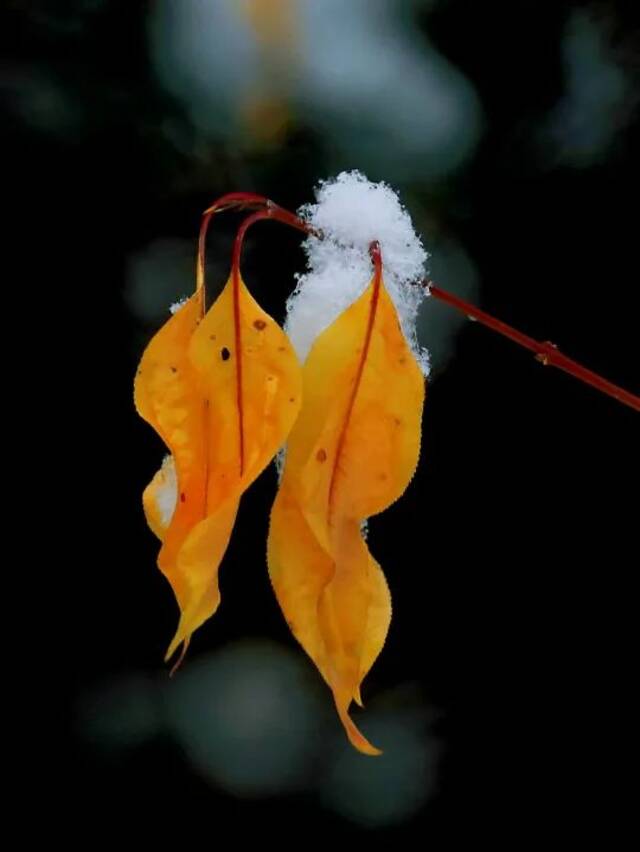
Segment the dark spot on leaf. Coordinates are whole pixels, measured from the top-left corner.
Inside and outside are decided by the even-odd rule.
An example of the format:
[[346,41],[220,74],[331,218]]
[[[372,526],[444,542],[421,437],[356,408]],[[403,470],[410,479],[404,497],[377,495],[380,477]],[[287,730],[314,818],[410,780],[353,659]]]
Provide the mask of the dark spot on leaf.
[[400,365],[401,364],[404,364],[406,362],[406,358],[405,357],[401,357],[399,360]]
[[215,334],[211,334],[209,337],[210,340],[214,341],[216,340],[216,336]]
[[227,361],[231,357],[231,353],[227,347],[223,347],[221,351],[221,357],[223,361]]
[[279,352],[284,352],[286,351],[286,347],[285,346],[282,346],[278,347],[278,349]]
[[295,397],[291,397],[290,399],[289,397],[289,402],[291,403],[295,402]]
[[402,421],[401,420],[400,418],[396,417],[394,417],[394,422],[396,426],[400,426]]
[[175,373],[177,372],[177,368],[173,366],[170,367],[172,368],[170,368],[173,373]]
[[183,502],[184,503],[186,499],[185,493],[183,492],[181,492],[180,497],[181,502]]
[[253,326],[258,330],[263,330],[266,326],[266,322],[260,319],[258,319],[254,321]]
[[317,451],[316,455],[316,459],[320,462],[325,462],[327,458],[327,454],[325,450],[321,448]]

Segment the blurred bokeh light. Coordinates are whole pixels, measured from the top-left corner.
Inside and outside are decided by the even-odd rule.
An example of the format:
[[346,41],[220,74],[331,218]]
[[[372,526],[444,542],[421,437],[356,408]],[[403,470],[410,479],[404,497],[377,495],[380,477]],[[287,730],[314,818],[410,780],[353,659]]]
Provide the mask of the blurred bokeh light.
[[321,803],[347,819],[368,827],[394,824],[414,814],[436,789],[440,746],[430,728],[438,716],[415,686],[408,684],[379,695],[367,710],[364,730],[386,749],[380,760],[365,760],[349,746],[334,714],[329,693],[323,689],[309,662],[296,651],[266,640],[246,640],[226,646],[189,662],[171,681],[133,673],[92,687],[81,696],[76,707],[76,725],[81,738],[100,753],[114,753],[150,743],[162,735],[176,740],[193,769],[214,786],[236,797],[262,798],[300,792],[319,797]]
[[309,680],[310,675],[302,659],[291,651],[270,643],[239,643],[197,660],[174,679],[167,692],[170,727],[196,768],[217,784],[235,795],[272,795],[304,787],[317,744],[321,703]]
[[405,4],[396,0],[325,0],[321,4],[312,0],[252,0],[209,3],[204,0],[185,0],[180,4],[159,0],[151,26],[153,54],[161,83],[184,102],[194,123],[207,134],[242,146],[280,140],[287,121],[299,122],[329,136],[335,149],[333,168],[356,163],[363,172],[393,180],[442,178],[456,168],[473,152],[482,124],[480,105],[470,82],[411,27]]

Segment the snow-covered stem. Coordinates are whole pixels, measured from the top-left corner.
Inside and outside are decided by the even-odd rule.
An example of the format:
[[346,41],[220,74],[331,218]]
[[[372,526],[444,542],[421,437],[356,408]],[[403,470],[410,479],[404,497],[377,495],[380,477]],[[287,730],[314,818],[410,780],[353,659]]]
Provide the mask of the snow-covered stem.
[[[429,280],[425,280],[419,283],[425,287],[432,296],[496,332],[508,338],[534,353],[537,360],[546,366],[553,366],[637,411],[640,411],[640,397],[614,384],[565,355],[551,341],[539,342],[471,304],[444,290]],[[204,212],[200,233],[197,270],[196,292],[204,288],[204,265],[206,234],[212,215],[230,209],[253,209],[258,211],[247,218],[240,227],[234,247],[234,260],[238,260],[244,236],[249,226],[255,222],[264,219],[272,219],[322,239],[322,233],[294,214],[262,196],[246,193],[230,193],[220,198]]]

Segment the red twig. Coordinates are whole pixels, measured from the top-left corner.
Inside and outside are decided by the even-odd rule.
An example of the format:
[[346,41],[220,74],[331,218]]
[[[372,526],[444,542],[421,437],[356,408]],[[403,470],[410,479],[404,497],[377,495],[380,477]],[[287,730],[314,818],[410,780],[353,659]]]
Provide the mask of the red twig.
[[259,209],[266,209],[272,202],[263,196],[251,193],[237,192],[226,194],[222,196],[203,212],[198,243],[198,254],[196,270],[196,292],[201,294],[203,314],[205,309],[204,291],[205,287],[205,267],[206,239],[211,219],[216,214],[228,210]]
[[273,219],[309,234],[321,235],[296,215],[276,204],[266,197],[252,193],[236,192],[222,196],[203,212],[198,241],[198,254],[196,272],[196,292],[204,292],[205,284],[205,268],[206,240],[211,218],[218,213],[228,210],[239,210],[252,209],[257,211],[243,222],[238,232],[234,246],[234,261],[238,259],[242,244],[247,228],[256,221],[263,219]]
[[431,295],[502,335],[535,353],[536,360],[540,361],[544,366],[552,366],[564,371],[572,376],[640,412],[640,397],[617,386],[561,353],[555,345],[549,341],[539,342],[454,295],[427,281],[425,283]]

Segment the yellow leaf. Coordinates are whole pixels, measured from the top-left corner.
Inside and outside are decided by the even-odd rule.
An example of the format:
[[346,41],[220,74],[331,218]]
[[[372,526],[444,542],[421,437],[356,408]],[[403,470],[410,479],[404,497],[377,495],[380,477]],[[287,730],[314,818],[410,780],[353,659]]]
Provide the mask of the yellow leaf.
[[140,415],[157,431],[171,452],[171,461],[167,459],[144,493],[143,501],[149,525],[162,541],[157,565],[172,585],[180,610],[179,626],[166,654],[168,660],[182,643],[184,652],[192,633],[215,612],[220,601],[217,574],[230,537],[242,493],[263,470],[283,444],[299,410],[301,398],[301,373],[295,354],[283,330],[255,303],[235,267],[224,289],[209,311],[203,317],[201,289],[189,299],[153,338],[144,352],[135,381],[135,404]]
[[347,712],[353,699],[360,703],[360,684],[383,647],[391,616],[391,599],[382,571],[367,549],[361,530],[363,520],[384,510],[405,491],[418,462],[424,387],[423,375],[400,328],[397,314],[378,271],[364,294],[318,337],[303,368],[303,407],[287,443],[286,461],[282,482],[272,511],[268,547],[269,573],[278,601],[294,634],[319,669],[333,693],[338,712],[352,744],[366,754],[380,754],[357,729]]

